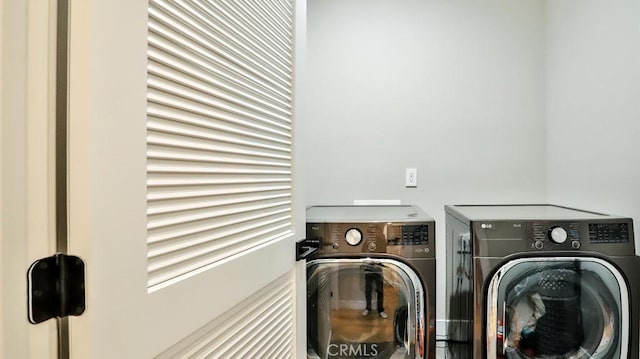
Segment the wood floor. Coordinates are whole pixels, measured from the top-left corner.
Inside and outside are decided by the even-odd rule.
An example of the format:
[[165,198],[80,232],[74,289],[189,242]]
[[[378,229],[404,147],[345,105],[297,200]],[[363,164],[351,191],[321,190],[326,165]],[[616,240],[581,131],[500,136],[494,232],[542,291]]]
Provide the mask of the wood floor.
[[[384,285],[384,301],[385,311],[388,315],[387,320],[380,317],[375,309],[375,301],[373,305],[374,309],[366,316],[361,315],[364,309],[334,309],[331,314],[332,330],[331,342],[394,342],[394,332],[393,317],[398,305],[398,294],[396,289],[392,286]],[[376,294],[373,293],[374,299]]]

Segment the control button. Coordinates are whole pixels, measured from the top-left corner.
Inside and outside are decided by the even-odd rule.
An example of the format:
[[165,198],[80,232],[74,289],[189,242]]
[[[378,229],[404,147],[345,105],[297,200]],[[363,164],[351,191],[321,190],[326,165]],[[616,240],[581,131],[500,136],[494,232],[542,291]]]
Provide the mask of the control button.
[[354,246],[359,244],[362,240],[362,233],[359,229],[355,228],[350,228],[345,234],[345,239],[348,244]]
[[534,247],[537,249],[542,249],[544,245],[542,241],[537,241],[534,243]]
[[370,242],[368,245],[369,252],[370,251],[375,251],[377,247],[376,243],[374,242]]
[[574,249],[579,249],[581,245],[579,241],[574,240],[574,241],[571,242],[571,247]]
[[567,239],[568,236],[566,230],[561,227],[557,226],[556,226],[549,228],[548,235],[549,239],[553,242],[559,244],[564,243]]
[[339,248],[339,244],[338,242],[334,242],[332,245],[332,247],[335,251],[336,250]]

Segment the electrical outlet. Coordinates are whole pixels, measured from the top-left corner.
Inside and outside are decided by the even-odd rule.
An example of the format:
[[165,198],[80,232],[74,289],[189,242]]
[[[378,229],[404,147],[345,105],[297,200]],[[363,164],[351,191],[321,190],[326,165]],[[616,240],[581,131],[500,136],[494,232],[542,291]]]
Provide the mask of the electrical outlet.
[[407,187],[417,187],[417,168],[406,168],[405,185]]

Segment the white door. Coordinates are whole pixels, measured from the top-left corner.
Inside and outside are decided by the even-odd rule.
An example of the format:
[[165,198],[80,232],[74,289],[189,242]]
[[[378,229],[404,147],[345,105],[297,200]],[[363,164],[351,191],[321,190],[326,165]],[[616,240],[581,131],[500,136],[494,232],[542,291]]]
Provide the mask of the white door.
[[54,170],[51,166],[53,138],[52,123],[54,111],[52,92],[55,64],[52,54],[53,38],[49,37],[52,32],[52,1],[12,1],[0,0],[0,358],[54,358],[56,354],[56,321],[49,321],[36,326],[29,324],[27,317],[27,285],[26,276],[29,266],[34,260],[51,255],[55,250],[55,229],[53,187]]
[[[86,260],[87,309],[82,316],[70,318],[70,358],[189,358],[193,357],[246,358],[295,358],[304,352],[304,325],[299,325],[304,294],[295,291],[304,266],[295,263],[294,241],[303,237],[304,212],[293,196],[292,64],[294,7],[292,1],[134,1],[88,0],[70,2],[69,51],[68,196],[69,252]],[[36,344],[50,357],[55,357],[55,334],[48,323],[26,326],[25,336],[33,339],[35,330],[46,331]],[[20,357],[47,357],[26,349]],[[3,338],[9,327],[3,316]],[[24,347],[36,342],[23,340]],[[6,239],[3,233],[3,259]]]

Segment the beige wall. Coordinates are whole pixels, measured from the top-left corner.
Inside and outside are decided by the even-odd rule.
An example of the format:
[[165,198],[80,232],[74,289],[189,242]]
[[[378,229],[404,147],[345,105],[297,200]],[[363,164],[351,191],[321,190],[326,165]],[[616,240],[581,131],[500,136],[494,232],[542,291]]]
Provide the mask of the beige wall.
[[[640,13],[640,1],[513,1],[505,0],[455,1],[309,0],[306,62],[299,76],[304,78],[298,89],[298,162],[305,204],[348,204],[357,199],[396,199],[423,207],[437,222],[437,256],[444,259],[444,204],[548,202],[633,217],[640,222],[640,148],[637,143],[640,132],[640,29],[636,14]],[[404,187],[404,169],[418,167],[418,188]],[[442,300],[439,294],[438,318],[443,318]],[[438,260],[438,273],[444,273],[444,260]],[[444,294],[444,281],[439,281],[437,291]]]
[[[546,127],[544,108],[544,3],[536,0],[513,1],[509,0],[464,1],[414,0],[392,1],[374,0],[308,0],[307,64],[302,73],[304,80],[298,90],[301,105],[298,109],[298,139],[305,198],[307,204],[350,204],[357,199],[398,199],[407,204],[416,204],[437,220],[437,258],[444,258],[444,204],[472,203],[544,202],[546,198]],[[418,168],[418,188],[407,188],[403,185],[406,167]],[[438,292],[444,295],[444,260],[438,260]],[[439,297],[438,318],[444,317],[444,304]]]
[[595,0],[547,1],[547,53],[546,57],[547,79],[546,89],[548,140],[548,197],[550,201],[593,210],[634,217],[635,223],[635,236],[640,235],[640,122],[640,24],[638,20],[640,1],[617,0],[604,2]]

